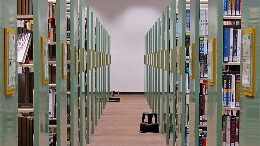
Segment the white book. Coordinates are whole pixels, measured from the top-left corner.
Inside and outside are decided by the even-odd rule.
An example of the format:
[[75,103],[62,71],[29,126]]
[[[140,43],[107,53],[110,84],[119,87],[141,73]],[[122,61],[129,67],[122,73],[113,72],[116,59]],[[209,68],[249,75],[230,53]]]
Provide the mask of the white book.
[[233,60],[233,28],[230,28],[230,49],[229,62],[232,62]]
[[205,35],[208,35],[208,21],[209,23],[208,18],[208,9],[205,9]]
[[242,38],[241,33],[241,29],[238,29],[238,33],[237,36],[238,34],[237,39],[237,62],[240,62],[241,54],[241,42],[242,44],[241,36]]
[[229,146],[230,146],[230,116],[227,116],[227,121],[226,125],[227,123],[226,128],[226,145]]
[[200,35],[205,35],[205,17],[206,19],[205,9],[201,9],[200,12]]
[[22,33],[20,34],[19,35],[17,41],[17,62],[22,63],[24,63],[25,60],[27,55],[28,49],[30,45],[31,39],[31,34],[29,33]]
[[235,99],[235,92],[236,94],[235,89],[235,76],[233,73],[232,77],[231,86],[231,94],[232,92],[231,101],[231,108],[235,108],[235,102],[236,104]]

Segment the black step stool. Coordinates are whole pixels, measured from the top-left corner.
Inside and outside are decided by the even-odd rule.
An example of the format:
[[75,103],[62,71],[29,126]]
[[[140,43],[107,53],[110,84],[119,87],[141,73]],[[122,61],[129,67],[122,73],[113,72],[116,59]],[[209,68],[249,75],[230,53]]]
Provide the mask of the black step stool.
[[111,95],[109,98],[109,102],[120,102],[119,94],[119,90],[116,96],[115,97],[115,93],[117,92],[113,91],[112,90]]
[[[149,112],[144,112],[142,116],[142,123],[140,125],[140,132],[143,133],[150,132],[155,133],[159,133],[159,124],[157,122],[157,113]],[[148,117],[148,122],[145,122],[145,118]],[[152,120],[153,122],[153,118],[155,118],[155,122],[153,124]]]

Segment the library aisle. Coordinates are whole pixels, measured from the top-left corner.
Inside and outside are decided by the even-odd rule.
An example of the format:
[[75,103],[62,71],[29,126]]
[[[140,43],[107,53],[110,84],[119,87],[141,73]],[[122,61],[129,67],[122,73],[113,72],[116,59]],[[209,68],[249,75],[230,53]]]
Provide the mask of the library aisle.
[[95,134],[91,136],[90,141],[91,141],[89,146],[162,146],[166,145],[163,134],[157,133],[156,134],[150,133],[139,133],[139,125],[141,121],[141,116],[143,111],[149,111],[149,108],[145,99],[142,95],[120,95],[121,101],[119,102],[111,102],[107,103],[106,107],[102,116],[95,130]]

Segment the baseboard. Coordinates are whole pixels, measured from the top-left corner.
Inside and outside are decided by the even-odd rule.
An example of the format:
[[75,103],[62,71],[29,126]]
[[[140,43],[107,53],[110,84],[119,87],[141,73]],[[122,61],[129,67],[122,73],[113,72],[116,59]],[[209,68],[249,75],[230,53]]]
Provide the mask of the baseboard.
[[145,93],[143,92],[120,92],[119,94],[123,95],[126,94],[138,94],[141,95],[139,94],[143,95]]

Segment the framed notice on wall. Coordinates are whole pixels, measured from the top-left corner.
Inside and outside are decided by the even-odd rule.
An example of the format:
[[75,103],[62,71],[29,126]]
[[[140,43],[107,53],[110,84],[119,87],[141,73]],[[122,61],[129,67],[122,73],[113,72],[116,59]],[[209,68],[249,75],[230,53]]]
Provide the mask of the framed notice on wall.
[[217,52],[216,47],[217,49],[216,44],[216,39],[214,38],[209,38],[208,45],[208,69],[209,67],[208,71],[208,75],[209,83],[210,86],[214,86],[216,83],[216,66]]
[[49,59],[48,54],[48,42],[46,37],[42,36],[41,39],[41,78],[42,84],[47,84],[48,82],[49,75],[49,71],[48,68],[49,70],[48,59]]
[[242,86],[243,94],[248,97],[252,97],[255,96],[255,42],[255,28],[247,28],[249,29],[245,29],[244,28],[242,40],[243,38],[242,45],[243,45],[242,50]]
[[5,28],[4,31],[4,85],[5,91],[4,89],[5,95],[9,95],[13,94],[15,90],[16,80],[16,57],[15,50],[16,52],[15,39],[15,32],[13,28]]

